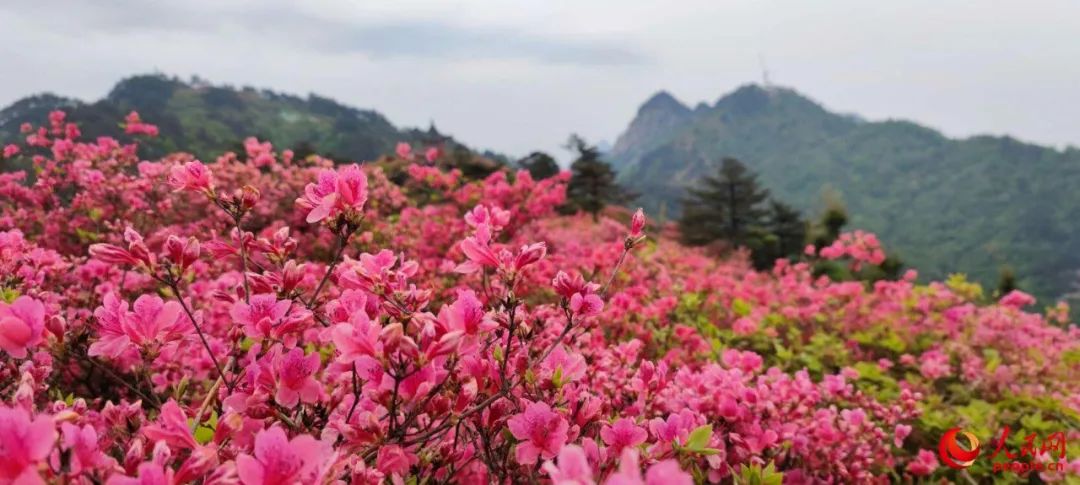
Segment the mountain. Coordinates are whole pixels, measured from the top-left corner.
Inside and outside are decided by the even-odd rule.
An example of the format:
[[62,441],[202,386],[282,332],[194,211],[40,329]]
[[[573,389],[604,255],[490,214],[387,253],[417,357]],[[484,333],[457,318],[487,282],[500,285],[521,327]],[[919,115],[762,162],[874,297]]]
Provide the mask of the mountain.
[[1048,304],[1075,289],[1080,260],[1080,149],[1060,150],[1022,142],[1010,137],[982,136],[953,140],[932,129],[907,121],[868,122],[857,116],[836,114],[792,89],[746,85],[710,104],[703,104],[691,109],[664,91],[652,96],[641,108],[608,155],[623,184],[641,195],[640,203],[655,214],[677,215],[684,188],[709,172],[723,156],[736,157],[760,174],[761,181],[776,195],[814,216],[830,198],[839,198],[848,209],[853,227],[875,231],[892,251],[926,277],[939,278],[958,271],[993,288],[1001,268],[1010,267],[1017,275],[1020,288],[1035,294]]
[[[187,81],[161,75],[139,75],[120,81],[104,99],[90,103],[49,94],[38,95],[25,98],[0,111],[0,140],[11,140],[18,136],[19,125],[24,122],[43,123],[51,109],[68,110],[69,119],[77,122],[85,136],[123,136],[117,124],[130,110],[138,111],[143,120],[160,126],[161,137],[143,143],[141,155],[154,158],[183,148],[201,157],[214,157],[228,150],[239,150],[245,137],[252,136],[271,141],[277,147],[317,153],[339,160],[359,161],[372,160],[383,154],[393,152],[397,142],[406,141],[421,144],[440,144],[448,149],[467,148],[432,127],[426,130],[397,128],[376,111],[353,108],[314,94],[302,97],[249,87],[237,88],[212,85],[197,78]],[[486,158],[505,161],[503,156],[485,152]]]

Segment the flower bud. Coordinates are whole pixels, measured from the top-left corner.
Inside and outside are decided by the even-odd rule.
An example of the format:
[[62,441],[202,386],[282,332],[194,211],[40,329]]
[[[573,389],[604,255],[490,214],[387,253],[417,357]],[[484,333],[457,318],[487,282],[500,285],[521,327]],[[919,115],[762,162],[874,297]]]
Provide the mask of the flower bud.
[[643,231],[646,221],[645,216],[642,209],[639,207],[632,217],[630,237],[635,239],[640,237],[643,235]]

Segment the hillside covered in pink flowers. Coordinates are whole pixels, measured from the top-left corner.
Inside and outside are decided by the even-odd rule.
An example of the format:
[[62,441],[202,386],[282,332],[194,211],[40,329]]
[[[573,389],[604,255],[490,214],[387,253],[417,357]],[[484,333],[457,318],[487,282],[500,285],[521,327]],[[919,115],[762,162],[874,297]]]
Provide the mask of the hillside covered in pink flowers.
[[[823,258],[854,266],[879,262],[886,256],[872,234],[852,233],[795,261],[779,260],[770,271],[754,271],[745,253],[722,259],[679,245],[644,214],[616,210],[599,219],[555,212],[565,200],[566,173],[542,181],[508,169],[474,181],[443,165],[438,148],[403,146],[379,163],[338,163],[312,155],[304,159],[254,139],[210,162],[179,153],[157,160],[140,159],[137,140],[159,131],[133,113],[124,122],[130,141],[81,139],[76,121],[56,111],[40,126],[24,126],[22,139],[3,141],[0,180],[0,484],[551,483],[557,484],[999,482],[1077,481],[1080,473],[1080,331],[1068,321],[1069,308],[1013,292],[994,302],[962,277],[921,285],[912,271],[897,281],[834,281],[811,270]],[[980,437],[983,453],[972,466],[958,470],[939,462],[939,439],[954,426]],[[1008,474],[992,470],[1008,449],[1024,462],[1063,463],[1053,471]],[[1063,433],[1061,446],[1047,446],[1042,437]]]

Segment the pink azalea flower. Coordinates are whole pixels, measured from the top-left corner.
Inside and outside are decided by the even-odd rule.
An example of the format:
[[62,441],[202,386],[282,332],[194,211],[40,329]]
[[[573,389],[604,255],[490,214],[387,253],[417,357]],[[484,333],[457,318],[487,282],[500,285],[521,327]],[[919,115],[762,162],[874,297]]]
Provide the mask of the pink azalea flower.
[[412,148],[410,144],[406,142],[399,142],[396,146],[395,151],[396,155],[400,158],[407,160],[412,160],[414,157],[412,152]]
[[250,337],[261,337],[265,338],[271,336],[272,330],[282,322],[293,304],[290,300],[278,300],[274,294],[270,293],[256,294],[250,298],[250,302],[238,301],[233,304],[230,314],[232,318],[243,326],[245,334]]
[[748,317],[742,317],[733,322],[732,329],[736,335],[749,335],[754,333],[758,328],[758,323],[755,319]]
[[600,286],[594,283],[587,283],[580,274],[571,277],[560,270],[553,279],[552,284],[557,294],[569,300],[569,305],[572,312],[579,317],[585,317],[598,314],[602,311],[604,304],[603,300],[596,293]]
[[21,150],[19,146],[15,144],[9,144],[3,147],[3,158],[10,158],[18,154]]
[[557,373],[559,374],[561,383],[565,383],[574,381],[584,376],[587,371],[587,366],[584,357],[580,354],[568,352],[563,345],[558,345],[551,352],[540,364],[541,375],[545,378],[550,380]]
[[381,358],[383,354],[383,346],[380,336],[382,329],[377,323],[371,321],[362,308],[354,311],[348,321],[340,323],[331,328],[330,337],[336,349],[340,354],[337,361],[354,367],[363,375],[368,376],[368,380],[382,380],[383,368],[377,359]]
[[331,338],[341,356],[341,361],[350,362],[362,357],[379,357],[382,353],[382,345],[380,341],[381,327],[376,323],[371,321],[362,308],[353,312],[348,321],[335,325],[331,330]]
[[212,174],[210,170],[202,163],[196,160],[172,167],[168,181],[169,185],[176,191],[188,191],[203,192],[208,194],[212,194],[214,189]]
[[184,240],[174,235],[170,235],[164,246],[165,253],[170,261],[175,265],[180,274],[184,273],[194,262],[198,260],[200,253],[200,243],[196,238],[190,237]]
[[334,452],[330,444],[303,433],[290,441],[283,429],[276,425],[268,429],[260,431],[255,437],[254,456],[242,453],[236,457],[236,467],[241,483],[248,485],[285,485],[297,483],[320,483],[327,470]]
[[524,268],[539,261],[546,255],[546,243],[542,242],[540,242],[527,245],[523,245],[514,261],[514,270],[519,271]]
[[894,445],[898,448],[902,447],[903,442],[908,435],[910,435],[912,429],[911,425],[897,424],[894,430]]
[[921,374],[928,379],[933,380],[947,376],[953,372],[949,360],[949,356],[940,350],[934,349],[923,353],[919,358],[919,369]]
[[691,475],[681,470],[677,462],[671,459],[661,461],[649,467],[644,478],[641,474],[638,451],[631,448],[625,448],[620,458],[619,470],[607,478],[603,485],[693,485],[694,481]]
[[543,402],[535,402],[527,405],[525,411],[509,419],[507,423],[512,434],[516,439],[521,440],[516,449],[516,459],[519,464],[530,465],[537,462],[538,457],[549,459],[555,457],[567,440],[569,426],[566,420],[559,414],[551,409],[549,405]]
[[139,115],[136,111],[131,111],[125,118],[125,134],[139,134],[154,137],[158,135],[159,131],[157,126],[142,121]]
[[631,230],[630,237],[637,237],[641,236],[646,222],[645,216],[642,209],[639,207],[632,217]]
[[934,452],[924,449],[920,449],[917,455],[913,460],[909,462],[906,469],[908,473],[917,476],[926,476],[931,474],[940,465]]
[[721,359],[725,366],[732,368],[736,368],[740,369],[744,372],[749,373],[753,372],[761,368],[763,361],[762,357],[756,353],[751,351],[740,351],[736,349],[727,349],[721,354]]
[[454,270],[460,273],[470,273],[478,271],[484,268],[499,268],[501,264],[500,258],[489,245],[490,237],[490,228],[486,225],[480,225],[477,229],[475,235],[467,237],[459,243],[459,247],[469,260],[459,266]]
[[557,294],[564,298],[571,298],[575,293],[588,294],[594,293],[601,287],[597,284],[593,283],[587,283],[579,273],[572,277],[560,270],[553,279],[552,284]]
[[595,483],[592,477],[592,469],[587,460],[585,451],[578,445],[569,444],[562,447],[558,454],[557,465],[549,460],[543,464],[543,471],[547,473],[554,485],[591,485]]
[[130,345],[130,339],[126,333],[122,321],[127,315],[128,303],[117,298],[115,294],[110,292],[105,295],[102,306],[94,310],[95,321],[98,326],[98,340],[92,343],[88,349],[88,355],[92,357],[99,356],[108,356],[114,358],[118,358],[125,354],[135,353],[135,349]]
[[145,426],[142,432],[149,439],[153,441],[163,441],[170,446],[180,449],[194,449],[200,446],[195,440],[187,421],[188,419],[185,413],[175,401],[171,399],[163,405],[156,421]]
[[132,477],[118,474],[113,475],[107,480],[106,485],[174,485],[174,471],[154,462],[145,462],[139,465],[136,476]]
[[183,314],[182,306],[176,301],[165,302],[155,295],[142,295],[133,303],[132,312],[127,313],[121,321],[125,333],[134,344],[141,346],[172,340],[178,336],[180,329],[185,327],[189,322]]
[[452,304],[443,306],[438,315],[439,321],[443,323],[448,330],[458,330],[467,335],[476,335],[481,332],[486,332],[497,328],[498,324],[487,315],[481,303],[472,290],[462,290],[457,293],[457,298]]
[[1013,290],[1007,294],[998,301],[1003,306],[1010,307],[1018,309],[1035,303],[1035,298],[1028,294],[1018,290]]
[[434,163],[441,155],[441,150],[437,147],[428,147],[425,152],[425,159],[430,163]]
[[26,295],[17,298],[10,305],[0,300],[0,349],[17,359],[25,358],[28,354],[28,349],[36,346],[43,340],[43,331],[45,327],[45,308],[41,302]]
[[404,476],[408,474],[410,467],[420,460],[414,455],[404,450],[400,446],[394,445],[380,446],[376,461],[376,468],[385,475],[392,476]]
[[605,425],[601,428],[600,435],[606,444],[612,448],[612,453],[619,453],[625,448],[632,448],[646,441],[648,434],[645,429],[636,425],[633,420],[626,418],[620,418],[612,425]]
[[128,311],[127,303],[116,298],[115,294],[109,293],[104,298],[103,305],[97,308],[94,313],[98,324],[99,338],[88,348],[88,356],[105,356],[116,359],[131,357],[139,348],[156,347],[182,339],[190,324],[177,301],[165,302],[156,295],[142,295],[134,302],[133,311]]
[[682,470],[676,460],[668,459],[659,462],[649,467],[645,476],[645,485],[690,485],[694,484],[693,477],[688,473]]
[[52,417],[40,415],[33,419],[25,409],[0,406],[0,483],[24,484],[28,485],[45,483],[38,473],[38,467],[43,464],[52,450],[57,438],[57,434]]
[[312,375],[320,369],[320,358],[317,352],[305,357],[303,349],[295,347],[286,354],[277,356],[274,366],[277,380],[277,390],[275,396],[275,402],[287,408],[292,408],[300,401],[307,403],[314,403],[321,397],[322,388]]
[[603,308],[603,300],[596,294],[589,294],[575,293],[570,300],[570,309],[576,316],[585,317],[599,314]]
[[102,243],[90,245],[88,249],[91,256],[103,262],[124,265],[143,265],[148,268],[154,268],[156,264],[156,258],[148,249],[141,235],[129,226],[124,232],[124,239],[128,246],[127,250],[115,245]]
[[70,465],[71,471],[77,474],[84,470],[91,470],[110,466],[114,461],[101,451],[98,441],[99,437],[97,432],[91,425],[86,425],[81,428],[65,421],[61,425],[62,439],[61,448],[71,452]]
[[491,231],[496,232],[500,231],[509,223],[511,216],[510,212],[494,206],[490,207],[481,204],[476,206],[470,211],[464,217],[467,224],[474,229],[478,228],[482,225],[486,225]]
[[357,164],[340,167],[337,171],[325,170],[319,174],[318,182],[309,184],[305,188],[305,195],[295,200],[296,204],[303,209],[310,210],[305,220],[310,224],[326,219],[333,220],[342,215],[350,222],[357,223],[363,214],[363,209],[368,197],[368,184],[367,177]]

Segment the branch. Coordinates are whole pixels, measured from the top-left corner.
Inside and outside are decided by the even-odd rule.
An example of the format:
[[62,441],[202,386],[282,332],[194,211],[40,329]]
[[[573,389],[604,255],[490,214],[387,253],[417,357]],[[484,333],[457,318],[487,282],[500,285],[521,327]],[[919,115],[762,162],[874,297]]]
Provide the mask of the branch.
[[625,247],[624,244],[624,249],[616,263],[608,280],[600,291],[599,293],[601,297],[605,296],[607,291],[612,283],[619,270],[625,259],[630,249]]
[[160,400],[151,392],[149,396],[116,374],[106,367],[96,362],[96,360],[88,356],[87,356],[86,361],[87,361],[96,368],[102,371],[111,378],[124,386],[157,408],[160,408],[161,404]]
[[[204,414],[213,398],[217,396],[217,392],[224,380],[224,376],[220,374],[218,378],[214,383],[209,390],[200,407],[194,419],[192,426],[193,433],[198,427],[202,420]],[[225,367],[226,371],[230,370],[235,361],[234,357],[231,356]]]
[[333,259],[322,279],[320,281],[311,297],[306,304],[308,309],[313,309],[316,304],[319,295],[325,286],[341,258],[347,244],[348,239],[351,235],[351,231],[346,230],[345,234],[339,234],[335,242],[335,248],[333,254]]
[[250,288],[247,274],[248,270],[248,261],[244,239],[244,231],[242,230],[240,225],[241,217],[234,217],[234,224],[238,233],[239,245],[242,263],[242,270],[243,282],[245,293],[244,298],[246,303],[250,303]]
[[233,384],[224,379],[224,372],[214,353],[210,347],[205,335],[192,312],[182,297],[178,285],[174,282],[169,282],[170,287],[180,303],[183,309],[192,323],[204,347],[208,353],[217,371],[220,378],[223,379],[228,389],[231,393],[233,389]]

